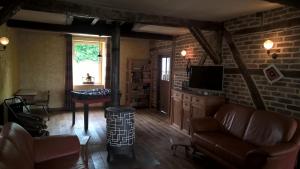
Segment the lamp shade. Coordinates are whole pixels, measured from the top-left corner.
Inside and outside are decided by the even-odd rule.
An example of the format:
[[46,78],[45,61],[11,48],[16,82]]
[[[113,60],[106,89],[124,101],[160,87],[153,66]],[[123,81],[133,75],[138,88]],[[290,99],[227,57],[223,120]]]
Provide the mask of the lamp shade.
[[186,56],[187,53],[186,50],[182,50],[181,53],[182,56]]
[[9,39],[6,37],[1,37],[0,40],[0,44],[5,46],[9,44]]
[[270,50],[273,46],[273,42],[270,40],[266,40],[263,45],[265,46],[263,47],[267,50]]

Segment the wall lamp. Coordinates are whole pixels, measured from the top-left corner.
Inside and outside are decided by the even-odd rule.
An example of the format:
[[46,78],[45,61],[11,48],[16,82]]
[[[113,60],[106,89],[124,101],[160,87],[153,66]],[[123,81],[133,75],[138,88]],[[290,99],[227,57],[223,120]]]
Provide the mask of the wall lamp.
[[0,42],[2,49],[0,49],[0,51],[5,51],[6,47],[9,43],[9,39],[6,37],[1,37],[0,40]]
[[[270,56],[274,59],[276,59],[278,56],[279,55],[275,52],[271,54],[271,49],[272,49],[274,44],[273,41],[269,40],[266,40],[263,45],[264,47],[267,51],[268,56],[272,55]],[[276,51],[279,52],[279,51],[280,50]]]
[[186,50],[182,50],[181,52],[181,56],[185,57],[186,60],[187,58],[186,72],[188,77],[190,75],[191,69],[191,59],[186,57],[187,53]]

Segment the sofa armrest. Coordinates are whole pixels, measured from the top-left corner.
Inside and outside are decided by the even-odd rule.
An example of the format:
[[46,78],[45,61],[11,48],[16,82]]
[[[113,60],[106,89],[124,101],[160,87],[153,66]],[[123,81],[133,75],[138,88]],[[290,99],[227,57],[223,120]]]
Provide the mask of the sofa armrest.
[[34,138],[34,150],[35,162],[37,163],[65,156],[80,153],[80,143],[78,137],[73,135],[59,135],[59,136],[39,137]]
[[[297,154],[297,153],[299,149],[297,145],[292,143],[281,143],[283,144],[279,144],[271,146],[263,146],[256,149],[251,150],[247,153],[246,158],[246,166],[250,167],[251,168],[258,168],[262,166],[269,165],[266,163],[272,159],[277,161],[285,161],[287,160],[286,157],[290,158],[291,154]],[[278,163],[281,164],[280,162]]]
[[192,127],[192,133],[196,132],[207,131],[214,131],[221,130],[222,128],[220,124],[216,119],[209,117],[203,117],[205,118],[200,118],[192,119],[192,123],[191,121]]
[[279,144],[271,146],[266,146],[260,147],[257,149],[253,150],[247,153],[256,153],[265,154],[269,157],[279,156],[282,155],[287,154],[291,152],[298,151],[298,149],[299,149],[297,145],[292,143],[281,143],[283,144]]

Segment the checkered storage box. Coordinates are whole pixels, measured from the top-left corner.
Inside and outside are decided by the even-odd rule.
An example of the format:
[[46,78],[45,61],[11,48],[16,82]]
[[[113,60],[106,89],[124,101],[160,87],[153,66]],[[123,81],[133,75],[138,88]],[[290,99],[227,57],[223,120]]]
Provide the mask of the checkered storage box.
[[129,151],[133,153],[134,156],[133,148],[135,137],[135,132],[134,119],[135,109],[130,107],[107,107],[105,113],[107,128],[107,148],[109,155],[113,152],[113,153],[117,152],[123,154],[128,152]]

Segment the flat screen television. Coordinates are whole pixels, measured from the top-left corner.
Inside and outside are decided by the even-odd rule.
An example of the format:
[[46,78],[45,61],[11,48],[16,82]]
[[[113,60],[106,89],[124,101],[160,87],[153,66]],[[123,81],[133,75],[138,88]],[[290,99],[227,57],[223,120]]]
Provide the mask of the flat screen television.
[[222,91],[223,87],[223,66],[191,66],[191,72],[189,80],[189,87],[191,88],[204,89],[209,90],[213,90]]

